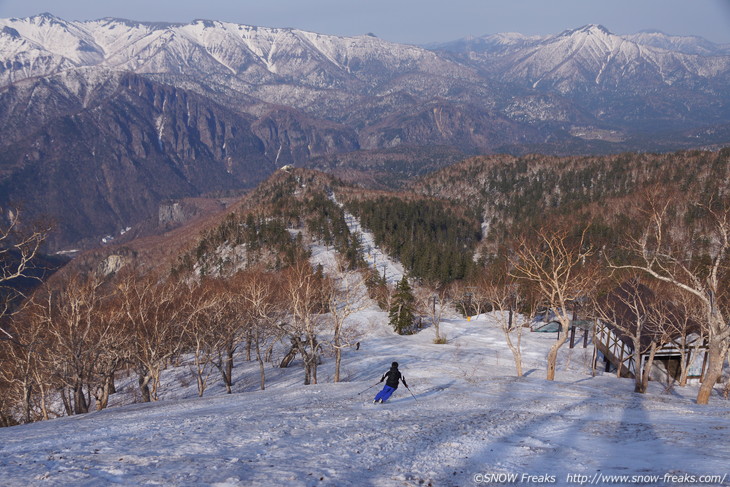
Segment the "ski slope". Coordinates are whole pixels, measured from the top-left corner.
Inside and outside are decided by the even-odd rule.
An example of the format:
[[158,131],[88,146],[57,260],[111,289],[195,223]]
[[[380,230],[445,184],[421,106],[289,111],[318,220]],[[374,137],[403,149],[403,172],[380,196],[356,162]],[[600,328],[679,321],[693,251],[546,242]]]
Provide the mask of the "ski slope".
[[[469,321],[453,317],[441,326],[449,343],[435,346],[430,328],[411,336],[398,336],[388,329],[386,314],[373,308],[360,312],[351,323],[360,331],[360,350],[347,349],[343,358],[343,383],[332,384],[333,360],[328,357],[319,369],[320,384],[305,386],[299,363],[289,369],[267,368],[267,390],[257,390],[257,364],[238,361],[234,394],[226,395],[221,384],[213,384],[201,399],[196,397],[195,384],[185,366],[165,371],[160,402],[112,407],[104,411],[9,428],[0,429],[0,484],[7,486],[45,486],[154,485],[177,486],[471,486],[518,476],[510,485],[575,485],[592,481],[594,485],[681,485],[675,479],[711,480],[700,485],[729,485],[730,432],[730,403],[716,395],[709,406],[694,405],[695,386],[669,389],[653,382],[647,395],[632,394],[633,381],[608,375],[590,376],[591,349],[562,349],[556,382],[545,381],[545,355],[555,335],[526,332],[524,339],[526,377],[516,379],[511,355],[491,315]],[[380,385],[377,381],[393,359],[398,361],[412,391],[400,387],[388,403],[376,406],[371,402]],[[118,403],[133,399],[134,377],[113,398]]]

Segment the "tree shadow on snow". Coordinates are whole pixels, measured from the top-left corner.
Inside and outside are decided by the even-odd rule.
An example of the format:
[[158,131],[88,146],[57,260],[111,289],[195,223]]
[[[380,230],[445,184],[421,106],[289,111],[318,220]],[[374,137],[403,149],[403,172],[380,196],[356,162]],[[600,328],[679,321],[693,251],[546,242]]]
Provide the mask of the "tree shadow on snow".
[[538,370],[539,369],[533,368],[523,373],[523,377],[528,377],[530,376]]
[[[464,485],[475,485],[472,476],[476,473],[497,473],[539,475],[552,472],[558,485],[568,481],[567,475],[579,473],[591,477],[598,472],[613,474],[629,474],[664,473],[662,464],[656,465],[656,460],[665,454],[663,439],[657,434],[644,406],[645,398],[627,391],[624,401],[608,394],[605,404],[601,389],[590,391],[572,389],[567,383],[527,381],[504,384],[500,398],[486,405],[483,427],[485,444],[474,458],[463,462]],[[515,470],[504,470],[507,465]]]

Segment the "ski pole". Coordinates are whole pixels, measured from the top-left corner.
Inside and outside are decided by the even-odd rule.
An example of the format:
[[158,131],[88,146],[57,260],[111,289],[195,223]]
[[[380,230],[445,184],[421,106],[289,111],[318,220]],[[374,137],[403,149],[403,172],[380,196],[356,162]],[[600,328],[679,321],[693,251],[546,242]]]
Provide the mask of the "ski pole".
[[418,402],[416,398],[416,397],[408,386],[405,387],[409,390],[409,391],[416,402]]
[[377,382],[366,389],[358,393],[357,395],[360,395],[365,392],[378,385],[381,382]]

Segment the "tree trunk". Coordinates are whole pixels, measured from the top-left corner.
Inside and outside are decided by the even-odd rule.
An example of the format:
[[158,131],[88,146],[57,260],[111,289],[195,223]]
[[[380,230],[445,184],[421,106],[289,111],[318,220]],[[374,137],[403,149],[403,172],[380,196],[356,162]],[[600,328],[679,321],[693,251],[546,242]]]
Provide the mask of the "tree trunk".
[[312,384],[317,384],[317,374],[318,358],[315,354],[313,357],[311,368],[311,376]]
[[633,350],[634,372],[634,381],[635,379],[634,390],[635,393],[644,393],[646,389],[643,385],[643,364],[641,358],[641,346],[640,337],[642,328],[640,323],[636,332],[632,338]]
[[159,397],[158,396],[158,392],[160,381],[160,377],[161,371],[157,366],[151,370],[150,375],[151,393],[151,397],[152,401],[158,401]]
[[641,393],[645,393],[648,388],[648,384],[657,348],[657,345],[654,341],[651,346],[650,354],[646,364],[643,368],[642,372]]
[[304,381],[304,385],[310,385],[311,381],[311,371],[310,367],[309,362],[305,356],[303,363],[304,361],[305,376]]
[[521,358],[521,352],[519,347],[515,346],[512,341],[509,332],[506,332],[505,335],[508,346],[512,352],[515,363],[517,377],[523,377],[523,372]]
[[688,362],[693,354],[691,350],[690,352],[683,351],[680,358],[681,362],[680,366],[681,366],[680,376],[678,386],[682,387],[686,386],[688,378],[689,368],[690,363]]
[[69,416],[73,415],[73,409],[72,409],[69,397],[68,398],[66,387],[62,387],[59,391],[64,407],[67,416]]
[[108,405],[109,396],[114,393],[116,393],[114,374],[113,372],[107,376],[104,383],[103,400],[102,408],[106,408]]
[[205,373],[205,367],[200,356],[200,352],[196,352],[194,361],[197,386],[198,394],[199,397],[203,397],[204,391],[207,385],[206,378],[204,377]]
[[108,405],[108,400],[114,383],[113,374],[112,374],[105,377],[103,383],[97,387],[95,391],[96,407],[97,411],[105,409]]
[[150,378],[149,375],[140,373],[138,377],[139,390],[141,397],[142,402],[151,402],[151,395],[149,387],[149,382]]
[[30,384],[26,382],[23,387],[23,404],[24,412],[26,423],[31,423],[31,400],[32,388]]
[[[109,395],[114,394],[117,392],[115,384],[115,372],[113,371],[109,374],[108,379],[108,393]],[[116,370],[116,365],[115,368]]]
[[247,331],[246,342],[246,361],[251,361],[252,340],[252,335],[251,331]]
[[255,343],[255,347],[256,357],[259,364],[260,376],[260,389],[265,391],[265,370],[263,358],[261,353],[259,341],[259,337],[257,335]]
[[12,419],[8,414],[7,415],[1,407],[0,410],[0,427],[8,427],[13,425],[14,424]]
[[319,345],[316,336],[312,336],[309,341],[311,349],[310,358],[310,376],[311,384],[317,384],[317,369],[319,362],[319,358],[318,349]]
[[226,359],[225,363],[226,375],[226,383],[227,393],[232,393],[232,387],[233,383],[232,378],[232,373],[234,358],[235,347],[229,347],[226,352]]
[[88,412],[88,406],[81,381],[77,381],[77,382],[74,386],[73,392],[74,404],[74,410],[75,414],[82,414]]
[[287,368],[296,356],[299,350],[298,341],[292,337],[291,341],[292,345],[290,349],[284,357],[280,363],[279,368]]
[[702,381],[696,400],[697,404],[708,404],[710,398],[714,387],[722,375],[722,370],[727,349],[727,345],[723,342],[716,340],[710,342],[707,353],[708,355],[708,365],[704,375]]
[[342,354],[341,350],[340,333],[341,327],[338,325],[335,329],[334,336],[335,358],[335,367],[334,382],[339,384],[340,380],[340,374],[341,358]]
[[338,344],[336,344],[335,355],[335,371],[334,380],[335,384],[340,382],[340,374],[341,358],[342,354],[341,349],[340,349]]
[[562,334],[560,338],[554,343],[549,352],[547,358],[547,380],[555,380],[555,375],[557,362],[557,358],[558,352],[562,345],[566,342],[568,335],[568,326],[561,323],[561,330]]
[[219,370],[224,384],[226,388],[226,392],[227,394],[231,394],[232,393],[232,389],[229,378],[227,375],[226,370],[223,363],[219,362],[214,363],[215,367]]
[[236,347],[232,347],[230,344],[225,347],[225,354],[218,351],[218,360],[212,362],[219,371],[226,389],[226,394],[232,394],[232,386],[233,384],[232,379],[233,357]]
[[548,354],[547,359],[547,374],[546,379],[551,381],[555,379],[556,366],[557,354],[559,346],[556,342],[551,348]]
[[47,393],[44,385],[39,384],[40,394],[40,404],[42,415],[43,420],[48,420],[49,418],[47,406]]

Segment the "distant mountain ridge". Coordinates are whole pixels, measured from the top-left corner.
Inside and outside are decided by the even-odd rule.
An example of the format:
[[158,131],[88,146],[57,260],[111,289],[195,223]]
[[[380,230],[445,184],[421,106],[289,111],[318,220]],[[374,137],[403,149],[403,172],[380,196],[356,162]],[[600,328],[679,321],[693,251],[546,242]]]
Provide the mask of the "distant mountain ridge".
[[[649,120],[664,127],[680,129],[689,124],[702,123],[692,112],[718,121],[727,118],[727,95],[721,87],[727,85],[730,68],[730,48],[714,45],[700,38],[675,37],[657,33],[628,36],[616,36],[600,25],[590,25],[551,36],[535,37],[497,35],[442,47],[442,52],[449,52],[457,60],[477,66],[492,78],[553,95],[557,94],[571,101],[595,122],[600,121],[617,126],[627,124],[635,129]],[[723,108],[717,111],[719,101]]]
[[442,163],[426,156],[430,168],[453,163],[453,154],[523,153],[583,154],[725,146],[730,122],[730,50],[699,38],[668,36],[657,33],[616,36],[602,26],[590,25],[551,36],[501,34],[464,40],[428,49],[389,42],[373,36],[341,37],[290,29],[268,28],[205,20],[185,24],[147,23],[116,19],[70,22],[46,13],[22,19],[0,19],[0,206],[23,204],[29,216],[49,216],[59,223],[53,248],[84,245],[156,215],[161,201],[253,186],[284,164],[319,165],[324,158],[344,174],[387,173],[386,166],[361,163],[364,157],[347,157],[337,163],[337,155],[362,151],[399,151],[401,174],[420,174],[419,161],[432,147],[435,154],[450,154]]

